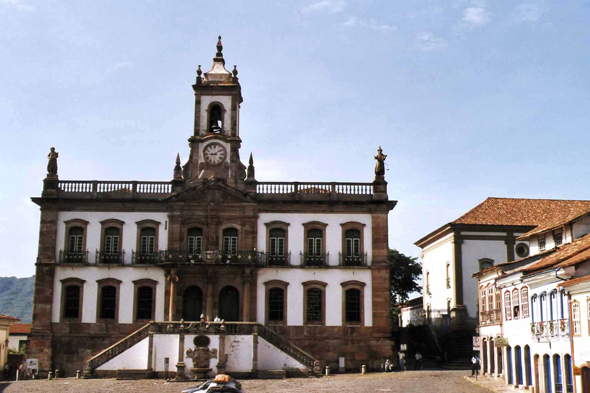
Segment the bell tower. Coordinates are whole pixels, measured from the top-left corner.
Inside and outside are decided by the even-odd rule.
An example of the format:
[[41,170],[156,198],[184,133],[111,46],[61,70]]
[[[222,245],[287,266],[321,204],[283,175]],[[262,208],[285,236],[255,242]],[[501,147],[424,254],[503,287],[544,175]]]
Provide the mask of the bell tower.
[[198,185],[207,179],[225,179],[230,186],[243,189],[246,176],[246,166],[240,161],[239,150],[241,146],[241,140],[239,134],[239,111],[242,101],[241,88],[237,76],[238,72],[235,65],[232,72],[226,71],[221,36],[217,43],[217,52],[213,60],[213,67],[203,74],[200,64],[197,73],[196,82],[193,86],[195,98],[194,133],[189,139],[190,153],[189,159],[183,170],[186,186]]

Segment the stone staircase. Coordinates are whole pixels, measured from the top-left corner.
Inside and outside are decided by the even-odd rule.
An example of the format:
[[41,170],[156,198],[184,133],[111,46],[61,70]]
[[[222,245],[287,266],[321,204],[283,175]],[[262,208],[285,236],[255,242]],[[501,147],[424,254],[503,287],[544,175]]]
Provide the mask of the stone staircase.
[[207,322],[203,320],[196,322],[186,322],[182,321],[168,322],[151,322],[147,324],[123,339],[105,349],[87,360],[83,374],[86,379],[93,376],[96,369],[113,359],[137,344],[152,334],[189,334],[193,333],[204,334],[217,334],[250,335],[256,334],[278,349],[305,366],[311,374],[321,376],[320,362],[310,354],[293,344],[283,337],[269,329],[262,324],[254,322]]

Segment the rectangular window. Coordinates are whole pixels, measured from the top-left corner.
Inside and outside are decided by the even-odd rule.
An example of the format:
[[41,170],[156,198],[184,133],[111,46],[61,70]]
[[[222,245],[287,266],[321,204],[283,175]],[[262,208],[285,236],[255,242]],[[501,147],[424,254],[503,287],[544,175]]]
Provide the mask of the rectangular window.
[[505,311],[506,320],[510,320],[512,319],[511,298],[510,292],[506,291],[508,292],[505,292],[505,297],[504,301]]
[[155,251],[155,236],[142,236],[141,239],[141,254],[146,255],[153,255]]
[[309,255],[320,256],[322,253],[322,238],[308,238],[308,253]]
[[105,254],[116,254],[118,253],[119,245],[119,236],[106,236],[105,239],[105,251],[104,249]]
[[346,255],[349,256],[360,256],[360,239],[356,238],[347,238],[346,241]]
[[284,254],[284,238],[280,237],[274,237],[270,238],[270,255],[273,256],[283,256]]
[[188,252],[192,254],[200,254],[202,250],[202,236],[189,236],[188,239]]
[[538,236],[539,251],[545,251],[546,247],[546,239],[545,234]]
[[306,317],[308,323],[315,323],[322,322],[323,316],[322,312],[323,298],[323,290],[316,288],[311,289],[307,290],[307,294]]
[[554,233],[554,238],[555,246],[559,246],[562,245],[563,239],[563,232],[561,231],[559,231]]
[[234,255],[238,254],[237,253],[237,237],[231,236],[225,236],[223,239],[223,243],[224,253]]
[[69,247],[69,253],[81,253],[82,251],[83,239],[83,235],[72,235],[70,236]]

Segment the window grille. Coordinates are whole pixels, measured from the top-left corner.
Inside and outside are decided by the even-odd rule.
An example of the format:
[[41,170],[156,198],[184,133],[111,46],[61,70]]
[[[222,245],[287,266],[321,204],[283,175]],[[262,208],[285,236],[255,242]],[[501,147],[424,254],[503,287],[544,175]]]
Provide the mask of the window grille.
[[269,321],[273,322],[284,321],[284,290],[281,288],[273,288],[269,290],[268,309],[268,317]]
[[152,319],[153,299],[153,288],[146,286],[142,286],[137,289],[137,298],[136,319]]
[[307,297],[306,314],[308,323],[315,323],[322,322],[323,312],[323,291],[318,288],[312,288],[307,290]]
[[563,232],[561,231],[554,233],[554,238],[555,246],[559,246],[562,245],[563,239]]
[[65,287],[64,311],[63,318],[79,318],[80,304],[80,300],[81,288],[76,285],[70,285]]
[[103,286],[101,293],[101,298],[100,319],[115,319],[116,306],[117,294],[117,288],[113,286]]
[[350,289],[345,291],[345,314],[346,322],[361,322],[361,291],[358,289]]

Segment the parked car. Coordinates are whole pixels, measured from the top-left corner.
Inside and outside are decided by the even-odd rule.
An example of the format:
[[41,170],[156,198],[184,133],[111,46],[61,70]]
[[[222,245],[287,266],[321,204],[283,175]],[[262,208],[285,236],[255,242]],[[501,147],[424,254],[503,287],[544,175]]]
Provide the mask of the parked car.
[[182,393],[246,393],[242,388],[240,383],[228,375],[223,374],[219,374],[213,379],[209,380],[198,386],[189,388],[182,390]]

